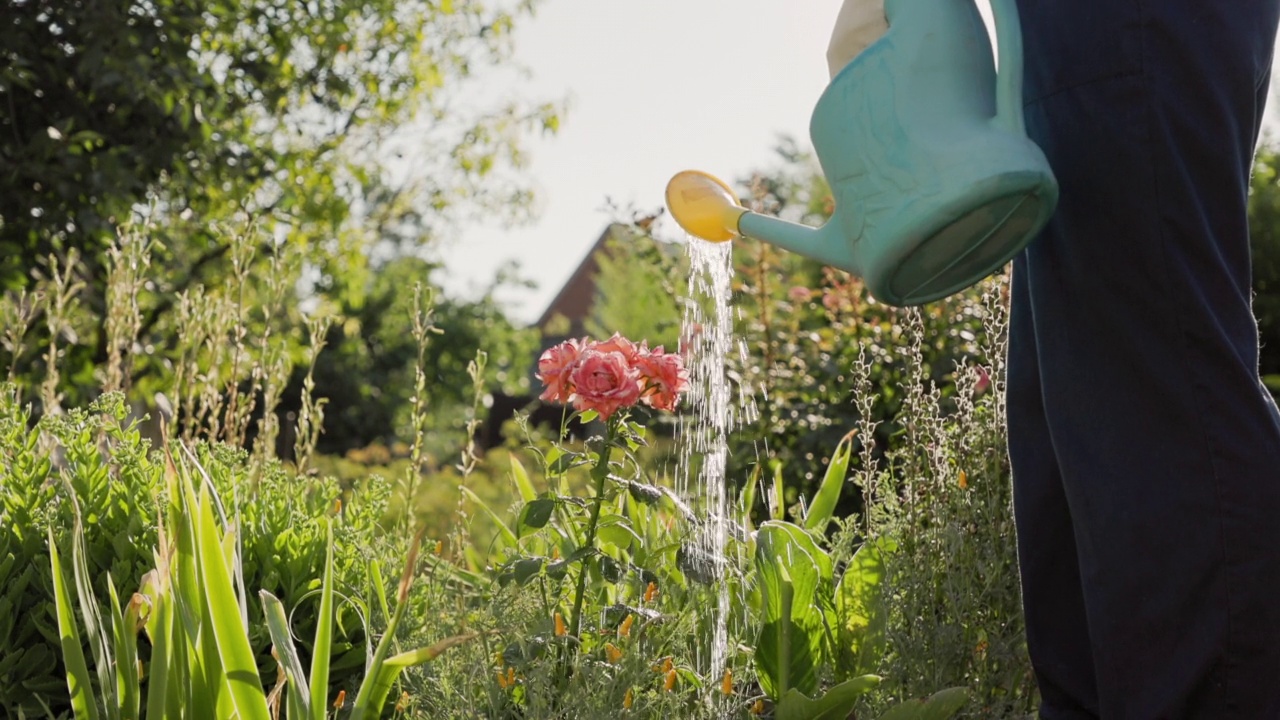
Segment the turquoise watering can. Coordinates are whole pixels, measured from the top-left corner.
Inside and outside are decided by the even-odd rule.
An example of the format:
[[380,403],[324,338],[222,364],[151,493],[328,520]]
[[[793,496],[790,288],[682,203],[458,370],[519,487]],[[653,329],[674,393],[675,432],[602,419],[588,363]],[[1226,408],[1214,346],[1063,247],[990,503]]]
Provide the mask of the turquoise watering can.
[[836,202],[834,214],[825,225],[816,228],[745,210],[727,184],[698,170],[679,173],[667,185],[666,200],[673,217],[690,234],[711,242],[749,236],[861,276],[875,299],[896,306],[920,305],[960,292],[1000,269],[1029,243],[1052,215],[1058,199],[1058,184],[1041,149],[1026,136],[1021,102],[1022,40],[1015,0],[993,0],[1001,72],[997,78],[990,41],[974,0],[885,0],[888,31],[836,74],[818,101],[810,123],[811,140]]

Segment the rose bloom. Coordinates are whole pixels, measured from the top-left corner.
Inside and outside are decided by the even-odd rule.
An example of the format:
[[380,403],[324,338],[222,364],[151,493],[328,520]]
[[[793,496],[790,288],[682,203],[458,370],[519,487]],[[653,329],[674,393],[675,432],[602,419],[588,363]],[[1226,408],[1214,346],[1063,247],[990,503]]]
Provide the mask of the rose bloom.
[[579,411],[593,410],[606,420],[618,410],[635,404],[640,395],[639,372],[629,364],[622,352],[605,352],[589,347],[583,351],[571,372],[570,379],[573,389],[573,405]]
[[651,352],[638,356],[635,363],[643,388],[643,401],[648,405],[658,410],[674,411],[681,393],[687,390],[689,383],[689,373],[684,367],[681,357],[676,354],[668,354],[660,347]]
[[539,359],[537,376],[547,387],[538,398],[543,401],[563,403],[569,403],[573,390],[570,380],[571,370],[582,353],[585,344],[575,339],[571,339],[544,351]]
[[615,332],[613,336],[607,340],[592,344],[588,346],[601,353],[616,352],[621,353],[628,363],[634,363],[638,355],[648,351],[643,342],[638,346],[626,338]]

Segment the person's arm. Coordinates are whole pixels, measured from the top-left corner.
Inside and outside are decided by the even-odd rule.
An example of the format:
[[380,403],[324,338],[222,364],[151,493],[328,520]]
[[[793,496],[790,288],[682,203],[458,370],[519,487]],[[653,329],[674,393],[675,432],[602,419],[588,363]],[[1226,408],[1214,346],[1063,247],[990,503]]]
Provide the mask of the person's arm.
[[845,0],[837,17],[827,52],[827,57],[830,74],[832,78],[863,50],[882,36],[889,29],[884,14],[884,0]]

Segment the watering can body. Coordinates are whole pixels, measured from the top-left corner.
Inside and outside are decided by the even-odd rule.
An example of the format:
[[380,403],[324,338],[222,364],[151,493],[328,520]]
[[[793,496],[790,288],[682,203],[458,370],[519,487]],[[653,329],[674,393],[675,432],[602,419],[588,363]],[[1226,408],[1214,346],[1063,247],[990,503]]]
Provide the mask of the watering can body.
[[[1041,149],[1026,137],[1021,109],[1021,40],[1014,0],[994,0],[1002,71],[997,77],[990,40],[973,0],[886,0],[889,30],[835,75],[817,103],[810,124],[811,140],[835,201],[835,212],[825,226],[815,228],[741,210],[720,215],[736,234],[763,240],[858,275],[878,300],[898,306],[918,305],[954,294],[982,280],[1007,263],[1039,232],[1056,207],[1058,186]],[[679,200],[668,187],[668,203],[680,222]]]

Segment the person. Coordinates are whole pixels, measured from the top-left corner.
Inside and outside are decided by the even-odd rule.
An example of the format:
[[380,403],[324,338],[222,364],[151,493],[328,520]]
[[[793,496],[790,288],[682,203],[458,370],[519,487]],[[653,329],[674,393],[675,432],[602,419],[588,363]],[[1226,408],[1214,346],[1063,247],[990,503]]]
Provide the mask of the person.
[[[1060,202],[1048,225],[1012,264],[1006,403],[1017,544],[1029,654],[1041,696],[1040,716],[1049,720],[1280,719],[1280,415],[1258,374],[1258,330],[1251,306],[1251,261],[1246,212],[1250,174],[1268,92],[1280,0],[1016,0],[1025,47],[1024,102],[1028,135],[1043,149],[1060,184]],[[833,74],[878,35],[864,26],[878,0],[846,0],[827,51]],[[997,16],[1013,0],[995,0]]]

